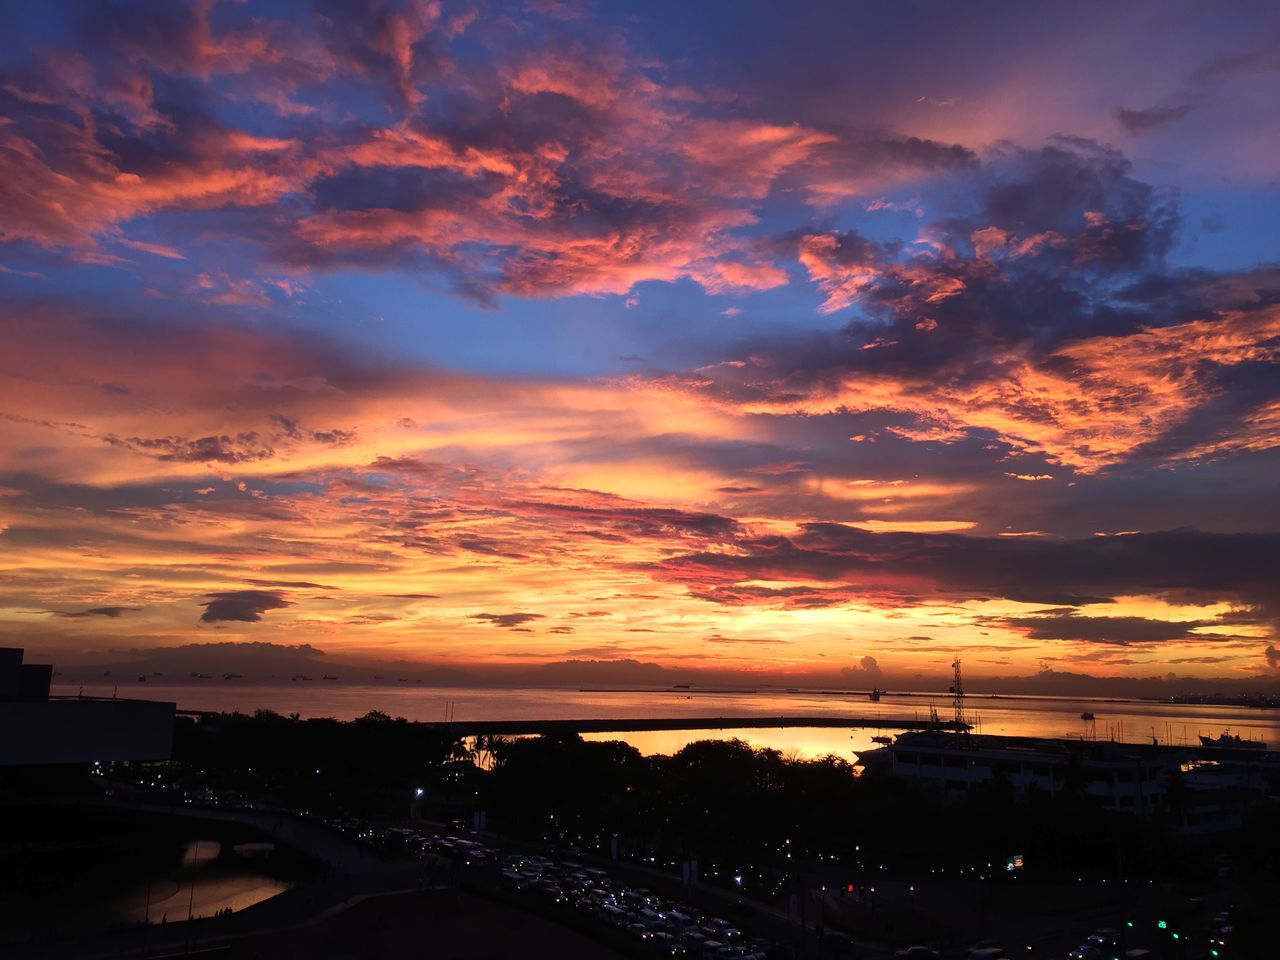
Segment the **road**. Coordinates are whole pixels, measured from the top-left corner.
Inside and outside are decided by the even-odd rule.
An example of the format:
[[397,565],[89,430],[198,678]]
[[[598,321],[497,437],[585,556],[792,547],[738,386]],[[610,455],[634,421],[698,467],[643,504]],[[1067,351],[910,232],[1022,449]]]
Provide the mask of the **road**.
[[427,889],[432,882],[421,863],[383,858],[365,846],[314,822],[272,812],[177,804],[173,805],[109,798],[101,803],[112,809],[244,824],[329,864],[325,873],[285,892],[230,915],[128,929],[74,941],[10,946],[5,954],[6,960],[83,960],[165,954],[181,949],[212,946],[243,938],[315,924],[371,898]]

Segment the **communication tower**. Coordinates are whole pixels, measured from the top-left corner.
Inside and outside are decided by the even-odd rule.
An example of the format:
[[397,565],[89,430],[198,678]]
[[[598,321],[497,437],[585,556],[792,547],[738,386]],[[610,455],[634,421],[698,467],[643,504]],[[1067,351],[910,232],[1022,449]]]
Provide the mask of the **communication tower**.
[[964,702],[964,695],[961,670],[961,663],[958,653],[952,663],[954,673],[951,691],[953,696],[954,716],[957,732],[963,731],[966,724]]

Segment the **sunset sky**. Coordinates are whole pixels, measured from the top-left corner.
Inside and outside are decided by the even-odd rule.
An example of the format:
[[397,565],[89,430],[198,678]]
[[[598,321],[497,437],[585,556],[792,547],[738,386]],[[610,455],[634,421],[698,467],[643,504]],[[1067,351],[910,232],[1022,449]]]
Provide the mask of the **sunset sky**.
[[944,671],[957,651],[972,675],[1280,677],[1280,96],[1280,12],[1274,3],[767,3],[647,0],[636,4],[155,0],[5,5],[0,32],[0,641],[61,662],[94,662],[118,651],[228,641],[310,644],[329,653],[477,666],[629,659],[672,667],[866,679]]

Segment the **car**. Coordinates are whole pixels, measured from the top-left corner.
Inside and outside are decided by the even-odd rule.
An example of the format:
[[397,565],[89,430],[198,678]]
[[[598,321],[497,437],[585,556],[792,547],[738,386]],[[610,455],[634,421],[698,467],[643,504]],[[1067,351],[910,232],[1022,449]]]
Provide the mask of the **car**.
[[1069,960],[1101,960],[1102,954],[1098,946],[1092,943],[1084,943],[1068,954]]
[[723,941],[731,941],[741,937],[741,933],[731,924],[721,918],[711,917],[703,925],[702,930],[710,937]]
[[500,885],[505,889],[515,891],[523,891],[528,889],[530,885],[529,879],[516,871],[510,870],[503,870],[500,874]]
[[1003,947],[997,946],[986,946],[971,949],[967,955],[966,960],[1007,960],[1007,954]]
[[553,903],[558,904],[566,903],[568,899],[561,887],[553,881],[544,879],[539,881],[534,885],[537,892],[548,899]]
[[670,923],[681,928],[691,927],[695,925],[693,918],[687,914],[677,909],[671,909],[666,912],[666,917]]
[[627,912],[611,904],[605,904],[599,908],[597,915],[606,922],[616,927],[623,928],[627,927],[631,922],[631,917]]
[[895,957],[901,960],[937,960],[941,956],[936,949],[923,945],[915,945],[895,951]]
[[679,939],[668,933],[662,932],[654,932],[650,939],[650,944],[660,955],[675,958],[683,958],[686,954],[686,948],[680,943]]

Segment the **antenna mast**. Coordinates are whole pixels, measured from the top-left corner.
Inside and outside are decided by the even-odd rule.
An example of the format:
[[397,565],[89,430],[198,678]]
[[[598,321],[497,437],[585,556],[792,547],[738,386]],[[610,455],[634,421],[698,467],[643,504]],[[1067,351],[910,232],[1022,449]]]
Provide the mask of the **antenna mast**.
[[953,695],[954,713],[954,719],[958,732],[964,730],[966,722],[965,717],[964,700],[965,696],[962,683],[961,662],[958,653],[952,663],[954,673],[951,691]]

